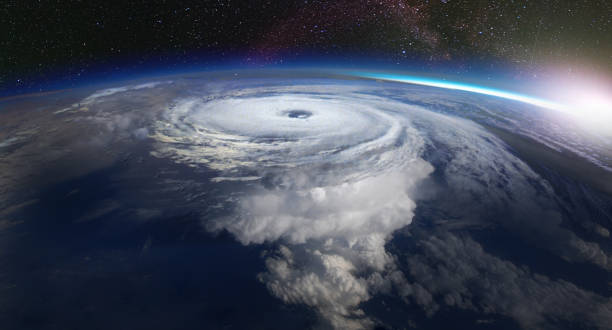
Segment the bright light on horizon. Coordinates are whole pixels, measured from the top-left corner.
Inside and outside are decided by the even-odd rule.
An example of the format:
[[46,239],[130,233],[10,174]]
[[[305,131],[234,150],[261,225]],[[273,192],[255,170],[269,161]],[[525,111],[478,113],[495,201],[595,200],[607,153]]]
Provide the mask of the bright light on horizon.
[[360,77],[388,81],[399,82],[411,84],[463,91],[498,97],[517,101],[559,111],[569,112],[565,105],[551,101],[535,97],[507,91],[475,85],[457,82],[412,76],[392,74],[359,72],[353,72],[350,74]]
[[612,93],[607,93],[599,88],[585,84],[580,85],[584,87],[557,86],[553,93],[558,96],[559,101],[555,101],[533,96],[476,85],[430,78],[395,74],[363,72],[350,72],[349,74],[357,77],[396,82],[470,92],[512,100],[544,108],[562,112],[576,117],[578,121],[600,131],[607,136],[612,136]]
[[612,133],[612,89],[606,82],[597,80],[592,78],[578,76],[571,79],[555,79],[546,85],[541,87],[553,98],[560,100],[561,103],[571,107],[571,113],[595,124],[603,125],[607,125],[608,130]]

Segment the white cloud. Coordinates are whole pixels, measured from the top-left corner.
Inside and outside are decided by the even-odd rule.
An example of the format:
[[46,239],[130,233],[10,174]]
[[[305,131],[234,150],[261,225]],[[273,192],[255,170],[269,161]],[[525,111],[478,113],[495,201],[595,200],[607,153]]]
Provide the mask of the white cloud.
[[410,224],[416,205],[411,194],[412,189],[434,169],[423,160],[415,160],[407,165],[401,172],[394,172],[353,182],[346,182],[338,185],[313,187],[302,190],[262,190],[243,199],[236,215],[207,223],[210,230],[227,230],[233,234],[244,244],[281,241],[290,244],[280,248],[278,255],[266,259],[267,272],[259,276],[272,293],[287,303],[303,303],[317,309],[334,327],[347,328],[369,327],[373,324],[359,308],[359,304],[369,299],[371,291],[377,291],[382,284],[371,285],[376,281],[387,282],[386,276],[394,270],[393,259],[385,250],[384,245],[392,232]]
[[317,309],[336,328],[357,329],[372,326],[373,322],[365,317],[363,311],[358,308],[359,304],[369,298],[367,282],[363,279],[355,276],[356,269],[352,263],[340,255],[323,253],[317,250],[300,249],[301,257],[296,258],[293,252],[286,247],[280,246],[278,256],[266,258],[267,273],[261,273],[259,277],[272,293],[286,303],[301,303]]
[[88,106],[106,101],[108,97],[123,93],[130,91],[140,90],[153,88],[163,84],[171,83],[171,81],[164,81],[160,82],[154,82],[110,88],[97,91],[87,97],[67,108],[61,109],[53,113],[60,114],[71,111],[88,110]]
[[442,305],[490,314],[499,314],[514,318],[523,328],[555,328],[555,322],[580,320],[585,327],[604,328],[612,324],[612,301],[595,293],[584,290],[564,280],[554,280],[545,276],[533,273],[525,267],[518,267],[512,263],[498,258],[484,251],[482,247],[471,239],[444,233],[424,239],[419,245],[421,249],[420,253],[406,255],[405,260],[413,282],[407,284],[406,295],[433,315]]
[[[401,172],[390,173],[353,182],[345,182],[337,185],[309,187],[303,190],[290,190],[282,189],[268,190],[264,189],[241,200],[239,213],[230,217],[216,220],[208,224],[211,229],[226,229],[231,232],[244,244],[260,243],[282,239],[293,244],[300,244],[312,239],[325,240],[331,238],[343,237],[349,245],[368,245],[363,239],[373,240],[373,235],[379,232],[388,233],[409,224],[415,204],[407,191],[434,170],[429,164],[421,160],[415,160]],[[321,175],[312,172],[312,176]]]
[[106,89],[97,91],[86,98],[79,103],[83,104],[90,104],[95,102],[99,99],[103,98],[128,91],[152,88],[156,87],[162,84],[171,83],[169,82],[150,82],[148,83],[138,84]]

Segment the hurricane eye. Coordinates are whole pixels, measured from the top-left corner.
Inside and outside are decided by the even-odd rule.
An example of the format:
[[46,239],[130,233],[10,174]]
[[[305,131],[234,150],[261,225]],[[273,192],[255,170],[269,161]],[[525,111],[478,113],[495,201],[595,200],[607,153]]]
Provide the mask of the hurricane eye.
[[312,112],[304,110],[288,110],[290,111],[285,111],[283,114],[290,118],[301,119],[305,119],[312,116]]

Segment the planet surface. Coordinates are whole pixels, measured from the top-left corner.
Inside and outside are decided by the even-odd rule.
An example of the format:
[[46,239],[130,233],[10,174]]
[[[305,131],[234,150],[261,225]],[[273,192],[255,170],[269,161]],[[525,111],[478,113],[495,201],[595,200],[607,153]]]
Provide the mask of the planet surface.
[[142,329],[261,328],[417,329],[609,328],[612,323],[612,240],[612,139],[567,114],[526,102],[461,90],[375,79],[368,75],[308,70],[237,70],[152,77],[0,99],[0,323],[10,328],[62,329],[93,328]]

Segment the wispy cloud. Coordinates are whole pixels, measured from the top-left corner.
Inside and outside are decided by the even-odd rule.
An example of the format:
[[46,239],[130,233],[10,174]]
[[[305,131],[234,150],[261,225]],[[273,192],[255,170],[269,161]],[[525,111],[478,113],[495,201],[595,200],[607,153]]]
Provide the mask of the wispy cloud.
[[555,280],[545,276],[531,272],[528,268],[520,267],[486,252],[481,245],[469,238],[447,233],[442,233],[419,241],[419,252],[402,257],[402,263],[406,265],[411,279],[405,291],[410,299],[432,314],[443,306],[476,311],[486,314],[501,314],[512,318],[525,328],[535,328],[556,329],[555,322],[580,320],[585,327],[605,328],[612,324],[612,303],[610,299],[582,289],[571,283],[563,280]]

